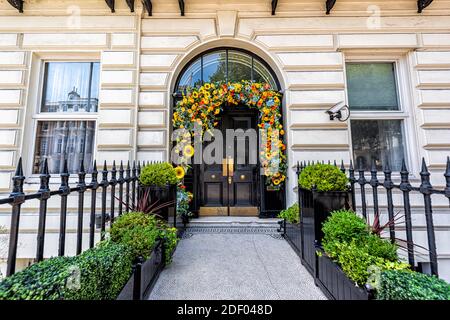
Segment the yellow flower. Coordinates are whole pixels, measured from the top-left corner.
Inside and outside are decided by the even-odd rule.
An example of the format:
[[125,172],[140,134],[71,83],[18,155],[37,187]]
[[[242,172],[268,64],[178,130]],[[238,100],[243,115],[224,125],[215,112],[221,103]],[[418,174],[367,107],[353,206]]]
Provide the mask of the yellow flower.
[[198,94],[195,90],[192,94],[193,98],[198,98]]
[[184,178],[185,174],[185,171],[183,167],[179,166],[175,168],[176,177],[180,180]]
[[209,83],[206,83],[204,86],[205,89],[208,90],[212,87],[211,86]]
[[188,145],[184,147],[183,151],[184,155],[185,155],[190,158],[191,157],[193,156],[195,151],[194,152],[194,148],[190,145]]
[[274,179],[273,182],[274,185],[278,185],[282,182],[278,179]]
[[214,115],[218,115],[220,113],[220,109],[216,109],[214,113],[216,114]]

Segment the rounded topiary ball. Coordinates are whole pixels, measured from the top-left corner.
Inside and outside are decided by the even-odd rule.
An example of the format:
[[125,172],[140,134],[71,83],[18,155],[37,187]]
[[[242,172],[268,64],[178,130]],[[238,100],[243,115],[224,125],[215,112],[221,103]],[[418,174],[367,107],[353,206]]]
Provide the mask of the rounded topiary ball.
[[307,167],[303,169],[299,177],[299,183],[301,188],[310,190],[314,188],[318,191],[346,191],[348,188],[348,179],[346,175],[337,167],[333,165],[323,164],[315,164]]
[[175,169],[171,164],[166,162],[157,163],[146,165],[141,171],[140,178],[139,176],[140,181],[143,186],[157,186],[161,187],[165,186],[169,184],[171,185],[176,184],[178,180]]

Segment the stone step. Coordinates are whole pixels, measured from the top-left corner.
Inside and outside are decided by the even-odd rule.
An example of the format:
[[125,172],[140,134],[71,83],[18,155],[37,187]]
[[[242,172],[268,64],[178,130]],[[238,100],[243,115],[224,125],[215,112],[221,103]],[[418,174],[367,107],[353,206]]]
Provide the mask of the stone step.
[[191,219],[187,227],[247,227],[278,228],[279,225],[278,222],[281,219],[262,219],[251,217],[252,218],[246,217],[203,217],[201,218]]

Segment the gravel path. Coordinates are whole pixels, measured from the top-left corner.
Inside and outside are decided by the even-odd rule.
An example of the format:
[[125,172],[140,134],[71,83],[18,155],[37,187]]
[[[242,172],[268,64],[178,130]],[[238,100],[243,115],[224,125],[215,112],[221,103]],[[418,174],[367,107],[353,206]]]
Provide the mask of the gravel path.
[[181,240],[174,255],[172,264],[168,266],[163,271],[150,296],[149,300],[188,300],[192,299],[207,300],[227,300],[234,299],[257,300],[276,299],[287,300],[311,300],[326,299],[318,287],[314,285],[313,279],[301,264],[299,258],[285,240],[265,234],[217,233],[194,233]]

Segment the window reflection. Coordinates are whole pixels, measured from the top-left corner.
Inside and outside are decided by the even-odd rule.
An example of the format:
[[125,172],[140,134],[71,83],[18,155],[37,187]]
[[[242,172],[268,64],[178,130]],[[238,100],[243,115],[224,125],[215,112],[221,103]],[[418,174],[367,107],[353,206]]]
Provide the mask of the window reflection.
[[400,171],[405,152],[404,147],[404,142],[402,130],[402,120],[352,120],[351,124],[353,148],[356,169],[370,170],[373,162],[374,162],[378,171],[383,170],[383,166],[388,162],[392,171]]
[[179,90],[183,91],[185,89],[189,87],[194,87],[201,84],[202,78],[201,58],[195,60],[186,70],[180,79],[179,84]]
[[207,53],[193,61],[185,70],[180,77],[178,85],[178,92],[183,91],[189,87],[195,87],[207,82],[239,82],[242,80],[259,82],[264,83],[268,83],[275,90],[279,89],[277,83],[268,67],[256,57],[243,51],[237,50],[228,49],[224,50],[219,50]]
[[230,51],[228,55],[228,78],[230,82],[239,82],[244,79],[245,80],[252,80],[252,57],[244,53],[240,52]]
[[227,81],[227,70],[226,55],[226,51],[220,51],[204,55],[203,60],[203,78],[204,82],[210,82]]
[[348,63],[346,67],[348,87],[349,97],[349,105],[352,110],[387,111],[399,110],[397,91],[397,86],[395,76],[395,70],[394,63]]
[[85,164],[85,169],[89,171],[93,158],[93,144],[95,133],[95,121],[39,121],[37,131],[35,149],[33,173],[39,173],[41,167],[45,159],[48,161],[49,173],[53,174],[63,172],[64,161],[67,160],[69,173],[78,173],[82,159]]
[[99,63],[83,62],[51,62],[46,64],[46,70],[44,94],[42,103],[41,112],[97,112],[98,104],[98,99],[99,67]]

